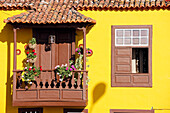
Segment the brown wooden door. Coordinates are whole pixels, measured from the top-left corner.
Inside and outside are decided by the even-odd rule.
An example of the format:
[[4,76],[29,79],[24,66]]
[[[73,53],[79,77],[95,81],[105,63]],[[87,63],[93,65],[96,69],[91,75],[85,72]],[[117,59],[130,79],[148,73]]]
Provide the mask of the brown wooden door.
[[[68,30],[50,29],[38,29],[34,30],[34,37],[36,38],[37,42],[36,53],[37,51],[37,57],[36,66],[42,66],[42,69],[45,70],[50,70],[54,69],[56,65],[69,64],[69,60],[72,59],[74,59],[75,53],[75,43],[74,34],[73,30],[69,29]],[[41,74],[40,79],[44,80],[44,81],[48,80],[48,81],[52,79],[54,77],[54,73],[50,71],[43,71]],[[51,35],[55,35],[56,38],[55,43],[50,44],[49,42],[48,44],[48,37]]]

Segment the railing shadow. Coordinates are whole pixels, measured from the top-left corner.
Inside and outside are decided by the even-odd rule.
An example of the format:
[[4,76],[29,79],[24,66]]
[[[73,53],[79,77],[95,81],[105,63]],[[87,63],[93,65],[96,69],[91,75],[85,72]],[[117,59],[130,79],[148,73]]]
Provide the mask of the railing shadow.
[[100,100],[105,93],[106,89],[106,87],[105,83],[98,83],[93,90],[92,100],[93,99],[89,112],[90,113],[92,113],[93,109],[94,106],[96,102]]

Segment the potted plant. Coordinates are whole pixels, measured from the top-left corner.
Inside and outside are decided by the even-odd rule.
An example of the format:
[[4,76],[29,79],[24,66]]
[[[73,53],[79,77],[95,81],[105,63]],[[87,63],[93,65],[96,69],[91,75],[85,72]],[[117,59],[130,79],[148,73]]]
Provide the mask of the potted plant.
[[25,83],[25,85],[29,85],[33,84],[31,83],[35,81],[35,77],[39,76],[41,71],[42,71],[42,67],[41,65],[38,69],[35,65],[31,66],[28,64],[30,63],[27,63],[23,70],[24,70],[22,76],[22,81],[26,82]]
[[28,46],[29,44],[29,48],[34,49],[35,49],[36,45],[36,39],[34,38],[32,38],[29,42]]
[[59,81],[61,82],[65,81],[64,82],[69,79],[70,79],[70,78],[72,75],[72,71],[77,69],[75,67],[72,63],[74,62],[70,60],[69,63],[70,61],[70,66],[67,66],[67,64],[64,65],[63,63],[60,67],[58,64],[55,68],[55,71],[56,73],[59,77]]
[[34,48],[31,53],[30,51],[29,53],[29,51],[25,54],[27,54],[27,57],[30,63],[35,63],[36,59],[37,55],[36,57],[37,53],[36,55]]

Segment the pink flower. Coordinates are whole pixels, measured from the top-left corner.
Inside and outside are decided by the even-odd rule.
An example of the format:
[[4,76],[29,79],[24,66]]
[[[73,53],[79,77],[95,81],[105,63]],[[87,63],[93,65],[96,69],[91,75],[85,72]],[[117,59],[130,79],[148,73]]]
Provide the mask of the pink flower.
[[68,67],[66,67],[66,72],[68,69]]
[[80,55],[82,53],[79,52],[78,54]]
[[75,68],[74,65],[71,65],[72,68]]
[[76,68],[72,68],[75,70],[76,70]]
[[76,48],[76,53],[78,50],[78,48]]
[[70,72],[71,71],[74,69],[70,68]]

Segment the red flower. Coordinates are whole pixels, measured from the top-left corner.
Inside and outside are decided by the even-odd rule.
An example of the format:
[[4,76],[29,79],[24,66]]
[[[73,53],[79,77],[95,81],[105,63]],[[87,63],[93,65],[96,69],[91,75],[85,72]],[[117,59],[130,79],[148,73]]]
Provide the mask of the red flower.
[[26,52],[26,54],[29,54],[29,52]]
[[35,71],[35,69],[32,70]]
[[40,71],[42,71],[42,68],[40,68]]
[[36,55],[36,53],[33,54]]
[[29,68],[29,71],[31,71],[31,68]]
[[35,50],[32,50],[32,52],[35,52]]
[[39,67],[42,68],[42,66]]

